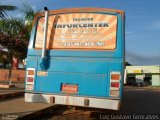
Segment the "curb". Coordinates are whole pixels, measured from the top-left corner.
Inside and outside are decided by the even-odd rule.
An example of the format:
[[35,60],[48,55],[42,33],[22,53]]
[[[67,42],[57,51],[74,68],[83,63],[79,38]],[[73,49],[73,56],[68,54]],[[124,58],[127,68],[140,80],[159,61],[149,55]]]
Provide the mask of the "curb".
[[15,85],[13,84],[0,84],[0,88],[15,88]]
[[160,91],[160,88],[153,88],[141,87],[124,87],[124,89],[139,90],[145,90],[156,91]]
[[0,100],[3,100],[15,97],[22,96],[24,95],[24,91],[19,91],[21,92],[16,92],[4,94],[0,95]]

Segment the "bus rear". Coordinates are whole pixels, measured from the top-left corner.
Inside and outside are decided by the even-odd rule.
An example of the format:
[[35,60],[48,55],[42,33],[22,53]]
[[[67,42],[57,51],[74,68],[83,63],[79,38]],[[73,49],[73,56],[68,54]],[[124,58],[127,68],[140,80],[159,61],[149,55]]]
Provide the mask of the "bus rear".
[[28,49],[27,60],[27,64],[26,66],[27,70],[26,74],[25,95],[25,102],[39,102],[52,103],[66,105],[80,106],[98,108],[117,110],[119,109],[122,96],[123,85],[124,61],[124,12],[120,10],[116,10],[101,8],[73,8],[71,9],[66,9],[50,11],[48,12],[46,9],[46,14],[42,12],[35,17],[29,45]]

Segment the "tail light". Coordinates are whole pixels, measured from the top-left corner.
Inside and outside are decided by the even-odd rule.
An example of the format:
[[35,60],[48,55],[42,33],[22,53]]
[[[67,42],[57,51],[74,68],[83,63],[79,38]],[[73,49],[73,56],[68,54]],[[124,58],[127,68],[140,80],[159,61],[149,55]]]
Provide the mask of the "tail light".
[[120,73],[118,72],[114,72],[116,73],[111,73],[111,80],[120,80]]
[[27,77],[27,83],[31,82],[32,84],[34,80],[34,78],[33,77]]
[[33,68],[29,68],[27,69],[26,80],[26,90],[33,90],[34,88],[34,83],[35,69]]
[[34,72],[36,71],[32,70],[28,70],[27,73],[27,75],[34,75]]
[[111,72],[110,77],[110,96],[118,97],[119,96],[120,88],[120,81],[121,77],[120,72]]
[[119,88],[119,83],[117,82],[111,82],[111,87]]

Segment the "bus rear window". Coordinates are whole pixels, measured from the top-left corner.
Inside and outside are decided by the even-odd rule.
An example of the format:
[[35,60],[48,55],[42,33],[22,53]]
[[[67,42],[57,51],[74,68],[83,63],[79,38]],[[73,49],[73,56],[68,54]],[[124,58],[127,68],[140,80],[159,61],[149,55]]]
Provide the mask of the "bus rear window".
[[[49,18],[48,25],[47,44],[46,48],[49,49],[85,49],[114,50],[116,47],[117,17],[118,16],[106,14],[86,13],[68,13],[66,14],[50,15]],[[44,17],[42,17],[38,19],[37,31],[36,34],[35,48],[37,48],[41,49],[42,47],[43,39],[44,21]]]

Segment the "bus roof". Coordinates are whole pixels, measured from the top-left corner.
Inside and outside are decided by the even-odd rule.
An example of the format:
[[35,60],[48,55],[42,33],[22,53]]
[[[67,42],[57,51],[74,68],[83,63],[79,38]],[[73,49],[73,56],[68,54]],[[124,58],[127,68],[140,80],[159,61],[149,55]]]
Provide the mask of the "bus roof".
[[[64,8],[66,9],[51,10],[49,11],[49,15],[55,14],[70,13],[74,13],[81,12],[79,13],[84,12],[82,13],[86,12],[84,13],[97,12],[105,12],[114,13],[121,14],[122,17],[124,17],[124,13],[126,13],[122,10],[113,9],[105,8]],[[34,19],[33,25],[35,22],[36,22],[38,17],[44,16],[44,12],[39,12],[41,13],[37,13]]]

